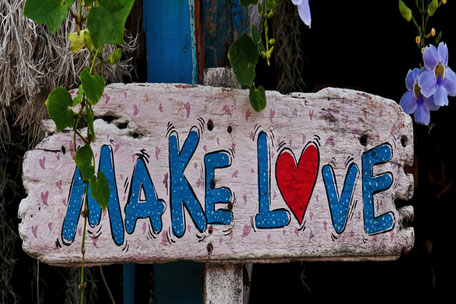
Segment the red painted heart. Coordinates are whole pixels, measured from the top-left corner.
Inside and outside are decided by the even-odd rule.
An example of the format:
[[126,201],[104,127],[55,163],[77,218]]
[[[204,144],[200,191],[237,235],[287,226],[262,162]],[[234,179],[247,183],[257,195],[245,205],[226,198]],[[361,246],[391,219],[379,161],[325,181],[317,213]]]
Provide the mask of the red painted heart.
[[300,224],[302,224],[303,219],[316,182],[319,166],[319,150],[313,143],[309,143],[303,150],[297,165],[294,153],[289,149],[284,150],[278,155],[276,166],[276,178],[279,189],[284,200]]

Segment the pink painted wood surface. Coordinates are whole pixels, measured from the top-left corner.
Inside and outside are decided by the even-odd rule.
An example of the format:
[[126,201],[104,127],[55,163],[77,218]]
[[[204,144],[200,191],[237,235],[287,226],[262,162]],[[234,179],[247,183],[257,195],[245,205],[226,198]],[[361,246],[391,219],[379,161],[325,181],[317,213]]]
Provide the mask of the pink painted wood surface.
[[[102,145],[109,145],[113,152],[115,175],[122,220],[125,220],[125,209],[134,168],[141,150],[148,155],[146,164],[158,198],[164,201],[165,209],[161,218],[163,225],[161,231],[154,231],[148,219],[138,219],[133,233],[124,232],[123,244],[116,245],[111,234],[109,212],[104,213],[99,224],[88,229],[86,264],[91,265],[132,262],[143,263],[157,263],[178,260],[189,260],[205,262],[275,262],[291,260],[393,260],[413,247],[414,229],[407,224],[413,217],[413,207],[396,208],[395,199],[408,200],[413,194],[413,177],[404,172],[404,167],[413,164],[413,129],[411,120],[394,101],[357,91],[329,88],[313,94],[295,93],[286,96],[276,92],[267,92],[268,107],[259,114],[249,105],[248,90],[227,89],[177,84],[112,84],[107,87],[101,100],[95,108],[97,140],[93,146],[97,160]],[[82,216],[79,221],[74,241],[67,245],[62,239],[62,224],[67,211],[70,188],[75,168],[73,160],[72,132],[55,133],[53,122],[45,121],[48,136],[33,150],[27,152],[23,166],[23,182],[28,195],[19,205],[20,233],[23,240],[23,249],[30,255],[46,263],[63,266],[78,265],[81,258],[80,251]],[[180,238],[172,230],[170,198],[169,135],[178,133],[180,149],[192,129],[199,133],[199,142],[184,172],[186,178],[201,206],[205,211],[206,188],[204,155],[216,151],[226,151],[231,163],[227,168],[215,168],[215,188],[228,187],[232,195],[229,203],[216,204],[215,209],[230,210],[234,219],[227,225],[209,224],[200,232],[184,207],[185,233]],[[363,194],[362,157],[366,152],[385,144],[389,147],[392,153],[390,160],[372,166],[372,177],[388,174],[392,180],[391,187],[372,196],[375,217],[390,213],[394,223],[390,229],[376,233],[366,232]],[[284,210],[289,216],[289,223],[281,228],[267,229],[258,227],[255,219],[259,212],[258,140],[261,132],[267,135],[270,210]],[[343,232],[336,230],[322,173],[323,166],[330,165],[334,173],[337,194],[341,195],[349,164],[356,164],[359,169]],[[290,190],[291,182],[278,173],[278,168],[284,170],[302,185],[298,190]],[[315,152],[319,155],[318,164],[306,174],[308,182],[299,171],[310,164]],[[305,203],[294,197],[296,193],[309,200]],[[207,127],[210,120],[213,124],[212,131]]]

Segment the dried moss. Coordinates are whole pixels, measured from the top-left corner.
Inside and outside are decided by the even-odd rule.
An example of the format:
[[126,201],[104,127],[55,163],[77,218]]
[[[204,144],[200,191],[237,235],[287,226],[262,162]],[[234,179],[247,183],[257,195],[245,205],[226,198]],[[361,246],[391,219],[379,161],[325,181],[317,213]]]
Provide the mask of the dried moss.
[[[26,0],[0,0],[0,121],[0,146],[4,146],[5,141],[11,136],[10,128],[11,123],[20,125],[32,145],[40,140],[41,130],[40,122],[46,115],[44,102],[49,92],[54,88],[61,86],[72,88],[77,86],[79,72],[88,64],[91,55],[86,49],[75,54],[69,50],[68,34],[76,31],[76,23],[70,19],[66,19],[56,34],[51,35],[45,26],[37,25],[23,15],[23,7]],[[132,69],[131,59],[121,60],[117,65],[106,65],[101,73],[109,82],[122,82],[124,76],[129,75]],[[122,44],[123,53],[129,55],[136,47],[136,39],[127,35],[126,43]],[[104,50],[104,54],[109,54],[116,48],[108,45]],[[15,116],[12,122],[8,121],[6,117],[11,112]]]
[[296,7],[289,1],[279,1],[277,11],[272,20],[272,26],[277,47],[274,51],[277,75],[277,90],[282,93],[299,92],[304,92],[307,88],[303,77],[306,64],[305,55],[302,48],[301,32],[302,22],[299,18]]

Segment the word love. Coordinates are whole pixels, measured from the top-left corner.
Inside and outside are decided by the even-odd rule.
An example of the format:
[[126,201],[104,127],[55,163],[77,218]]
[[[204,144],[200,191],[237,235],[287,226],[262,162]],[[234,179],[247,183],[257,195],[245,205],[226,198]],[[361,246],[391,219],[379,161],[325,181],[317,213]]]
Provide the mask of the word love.
[[[178,133],[174,131],[168,136],[169,162],[169,202],[172,232],[174,236],[181,238],[185,233],[186,228],[184,210],[188,212],[197,230],[203,233],[211,225],[230,225],[235,217],[231,207],[234,195],[229,186],[216,184],[215,170],[224,170],[232,165],[232,157],[229,151],[221,150],[206,153],[204,157],[205,193],[204,208],[184,173],[198,146],[200,139],[200,133],[192,128],[180,149]],[[275,166],[275,176],[280,193],[288,208],[271,209],[271,182],[270,159],[267,133],[260,131],[257,137],[258,212],[254,218],[256,228],[263,229],[281,228],[290,224],[293,215],[299,224],[303,224],[304,217],[316,183],[320,169],[319,145],[312,142],[308,143],[297,161],[292,150],[287,148],[282,150],[278,156]],[[351,163],[347,168],[344,182],[339,193],[333,164],[327,164],[320,168],[326,193],[333,227],[338,234],[342,233],[346,226],[358,176],[362,176],[362,189],[364,229],[368,235],[378,234],[392,229],[395,221],[393,212],[389,212],[376,216],[374,208],[374,195],[389,188],[394,181],[390,172],[373,175],[373,166],[388,162],[392,156],[392,147],[388,144],[382,144],[362,154],[361,173],[357,164]],[[134,233],[138,219],[148,219],[155,235],[163,230],[162,218],[166,208],[166,202],[158,195],[147,166],[148,160],[146,154],[138,154],[130,182],[127,202],[124,208],[125,219],[123,219],[119,200],[112,149],[107,144],[100,148],[99,170],[105,174],[110,187],[110,195],[108,209],[112,238],[117,246],[124,244],[125,232],[129,234]],[[76,167],[71,185],[68,206],[62,229],[62,240],[65,245],[70,245],[75,238],[86,186],[83,182],[79,171]],[[90,185],[88,192],[89,224],[93,227],[100,223],[102,210],[90,194]],[[215,207],[221,203],[225,208]]]

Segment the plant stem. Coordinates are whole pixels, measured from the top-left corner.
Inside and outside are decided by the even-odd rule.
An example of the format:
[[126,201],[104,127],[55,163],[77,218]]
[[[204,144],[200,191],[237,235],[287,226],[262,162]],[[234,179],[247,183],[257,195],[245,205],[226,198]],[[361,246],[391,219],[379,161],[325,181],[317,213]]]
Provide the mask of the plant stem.
[[76,131],[74,130],[77,130],[77,126],[79,122],[79,119],[73,121],[73,131],[74,129],[73,136],[73,147],[75,154],[77,149],[76,140]]
[[86,285],[85,287],[84,276],[85,256],[85,241],[86,235],[87,217],[87,210],[88,212],[87,203],[87,193],[88,185],[86,181],[86,185],[84,193],[84,211],[83,209],[84,217],[84,222],[82,238],[81,247],[82,258],[81,267],[81,274],[80,287],[81,293],[80,300],[80,304],[83,304],[84,300],[84,292]]
[[87,144],[88,143],[88,139],[85,139],[87,138],[83,137],[82,133],[81,135],[80,132],[76,130],[74,130],[75,134],[77,134],[83,141],[83,142]]
[[80,0],[78,3],[78,13],[76,22],[77,24],[77,32],[78,36],[79,36],[81,28],[81,18],[82,4],[82,0]]
[[265,18],[264,23],[265,38],[266,46],[266,58],[268,66],[270,65],[269,56],[269,43],[268,32],[269,28],[268,27],[267,18]]
[[98,54],[100,50],[101,46],[100,46],[97,50],[95,54],[94,58],[91,65],[90,71],[90,75],[92,75],[95,64],[95,62],[98,56]]

